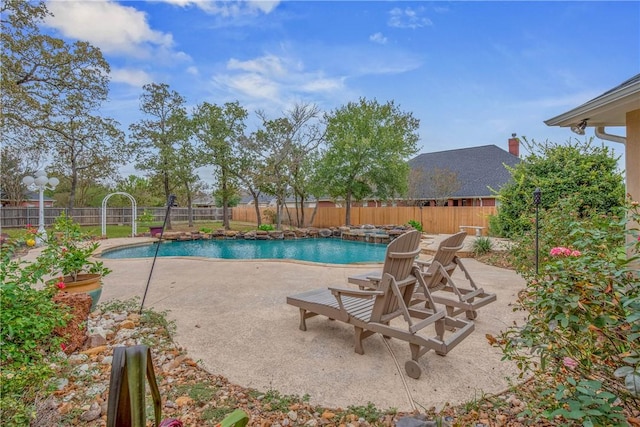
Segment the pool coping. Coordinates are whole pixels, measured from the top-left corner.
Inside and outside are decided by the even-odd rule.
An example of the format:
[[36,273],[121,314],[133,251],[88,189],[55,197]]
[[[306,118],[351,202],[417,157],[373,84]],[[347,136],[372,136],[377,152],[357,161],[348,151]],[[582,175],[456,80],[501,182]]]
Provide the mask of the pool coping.
[[[163,259],[183,259],[207,261],[244,262],[282,262],[297,263],[305,265],[339,267],[351,267],[371,265],[376,266],[382,265],[384,261],[377,262],[373,261],[367,261],[344,264],[338,264],[308,261],[286,258],[279,259],[271,258],[230,259],[226,258],[220,258],[196,256],[162,256]],[[145,237],[140,237],[146,241],[142,242],[126,242],[119,244],[115,244],[105,248],[101,244],[92,256],[96,258],[108,259],[112,261],[131,259],[143,260],[154,257],[138,257],[116,258],[103,258],[102,254],[109,251],[134,247],[150,245],[159,241],[157,238]],[[133,239],[131,238],[121,238],[124,239]],[[104,239],[102,242],[108,241]],[[369,242],[361,242],[364,243],[371,243]]]

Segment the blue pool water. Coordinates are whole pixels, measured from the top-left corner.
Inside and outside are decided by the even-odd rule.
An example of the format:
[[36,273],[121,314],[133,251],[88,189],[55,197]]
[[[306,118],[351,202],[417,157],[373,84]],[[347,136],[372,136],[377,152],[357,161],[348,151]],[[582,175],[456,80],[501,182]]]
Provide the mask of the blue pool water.
[[[342,264],[380,262],[384,260],[387,245],[330,239],[268,240],[205,240],[183,241],[166,241],[161,244],[157,256],[191,256],[228,259],[291,259],[321,263]],[[156,244],[145,245],[104,251],[102,257],[111,259],[128,258],[153,257],[156,250]]]

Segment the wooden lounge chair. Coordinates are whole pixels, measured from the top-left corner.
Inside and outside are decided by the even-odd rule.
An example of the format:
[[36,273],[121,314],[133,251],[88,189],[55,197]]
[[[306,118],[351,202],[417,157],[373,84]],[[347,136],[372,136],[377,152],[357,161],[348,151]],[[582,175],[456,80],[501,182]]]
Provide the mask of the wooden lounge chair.
[[[417,279],[423,274],[414,263],[414,259],[419,253],[420,232],[412,231],[397,238],[388,245],[384,271],[394,271],[395,275],[385,272],[376,290],[364,290],[334,287],[314,290],[287,297],[287,303],[300,308],[300,330],[307,331],[306,319],[319,315],[351,324],[355,330],[355,353],[364,354],[362,340],[378,332],[385,337],[395,338],[408,342],[411,350],[411,360],[406,362],[405,369],[409,376],[418,379],[422,372],[417,360],[431,349],[442,355],[446,354],[474,330],[474,323],[447,316],[444,309],[432,309],[435,305],[422,279]],[[429,303],[423,308],[410,307],[416,286]],[[419,333],[432,324],[436,335],[429,337]],[[404,252],[396,251],[397,247],[405,248]]]
[[[466,232],[459,232],[442,241],[432,261],[415,261],[422,271],[421,278],[425,287],[429,289],[432,299],[424,296],[418,291],[414,296],[414,302],[423,300],[428,308],[432,300],[445,306],[448,315],[454,317],[464,312],[469,320],[477,319],[477,309],[497,300],[496,293],[486,293],[483,288],[478,287],[461,259],[456,254],[458,250],[462,249]],[[468,285],[463,285],[458,279],[457,283],[451,276],[457,266],[464,272]]]
[[[440,244],[432,260],[428,261],[417,260],[416,264],[420,267],[424,284],[429,290],[434,301],[445,306],[449,316],[456,316],[464,312],[469,320],[477,319],[477,310],[490,303],[496,301],[496,294],[488,293],[478,287],[456,253],[463,248],[466,232],[459,232],[443,240]],[[368,288],[377,288],[382,272],[371,272],[347,278],[349,282],[358,285],[361,289]],[[460,282],[456,283],[451,276],[458,265],[463,271],[468,282],[468,287],[464,287]],[[428,304],[430,300],[417,291],[412,305],[422,301]],[[450,295],[442,294],[447,291]]]

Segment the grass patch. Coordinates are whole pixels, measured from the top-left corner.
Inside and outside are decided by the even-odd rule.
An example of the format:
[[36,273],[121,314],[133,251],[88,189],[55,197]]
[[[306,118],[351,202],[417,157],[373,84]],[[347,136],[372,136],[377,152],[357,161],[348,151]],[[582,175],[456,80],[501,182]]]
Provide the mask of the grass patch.
[[[187,222],[180,222],[172,221],[172,231],[199,231],[203,229],[211,232],[223,228],[222,221],[194,221],[193,227],[189,227]],[[106,234],[107,238],[131,237],[132,233],[132,228],[131,224],[125,224],[121,225],[106,225]],[[244,231],[257,230],[256,224],[235,221],[231,221],[230,226],[231,230]],[[80,226],[82,232],[93,237],[100,237],[102,233],[101,225]],[[7,235],[11,238],[15,238],[24,235],[24,228],[3,228],[2,233]],[[148,227],[142,227],[138,223],[137,232],[141,233],[148,231]]]

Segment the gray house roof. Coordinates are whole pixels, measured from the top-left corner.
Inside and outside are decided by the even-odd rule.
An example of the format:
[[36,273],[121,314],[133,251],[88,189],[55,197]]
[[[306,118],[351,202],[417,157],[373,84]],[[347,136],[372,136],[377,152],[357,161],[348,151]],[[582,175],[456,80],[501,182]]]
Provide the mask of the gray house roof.
[[[494,145],[483,146],[421,154],[409,161],[409,166],[413,169],[421,169],[426,173],[436,168],[449,170],[456,173],[461,186],[459,191],[451,195],[452,198],[462,198],[489,197],[494,196],[490,188],[498,190],[512,178],[504,164],[512,167],[521,162],[520,158]],[[434,198],[434,195],[430,193],[428,188],[424,188],[420,195],[426,199]]]

